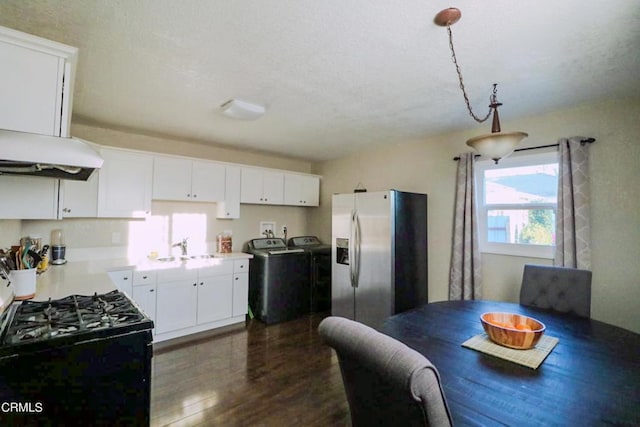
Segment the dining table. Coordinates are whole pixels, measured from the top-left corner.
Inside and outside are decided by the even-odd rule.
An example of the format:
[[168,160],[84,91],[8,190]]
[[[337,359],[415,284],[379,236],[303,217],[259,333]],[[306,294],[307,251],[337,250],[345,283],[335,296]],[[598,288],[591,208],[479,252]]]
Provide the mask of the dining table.
[[[455,426],[487,426],[498,425],[521,426],[599,426],[640,426],[640,334],[596,320],[526,306],[515,303],[480,300],[430,302],[418,308],[388,317],[380,330],[419,352],[432,362],[439,372],[443,389]],[[536,369],[462,346],[465,341],[484,332],[479,316],[485,312],[501,312],[521,314],[538,320],[546,326],[545,335],[558,338],[558,342]]]

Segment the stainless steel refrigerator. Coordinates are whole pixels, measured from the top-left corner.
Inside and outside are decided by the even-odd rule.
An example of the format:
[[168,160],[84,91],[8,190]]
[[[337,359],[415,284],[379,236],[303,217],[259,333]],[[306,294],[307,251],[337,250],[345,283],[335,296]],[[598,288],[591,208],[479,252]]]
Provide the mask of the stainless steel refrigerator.
[[332,204],[332,315],[346,317],[377,328],[391,315],[417,307],[427,302],[427,195],[390,190],[379,192],[362,192],[333,195]]

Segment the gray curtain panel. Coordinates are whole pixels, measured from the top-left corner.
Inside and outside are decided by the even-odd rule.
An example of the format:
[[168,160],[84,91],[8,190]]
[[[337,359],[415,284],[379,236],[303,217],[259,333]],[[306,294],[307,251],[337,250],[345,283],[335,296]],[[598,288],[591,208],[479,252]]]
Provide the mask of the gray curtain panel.
[[590,230],[590,202],[589,179],[589,144],[581,144],[583,136],[559,139],[559,165],[558,196],[556,220],[556,247],[554,261],[554,265],[589,270],[591,261]]
[[449,300],[481,299],[481,263],[478,242],[478,228],[476,194],[474,175],[475,157],[472,152],[460,154],[457,169],[455,208],[453,238],[453,244],[451,258],[449,284]]

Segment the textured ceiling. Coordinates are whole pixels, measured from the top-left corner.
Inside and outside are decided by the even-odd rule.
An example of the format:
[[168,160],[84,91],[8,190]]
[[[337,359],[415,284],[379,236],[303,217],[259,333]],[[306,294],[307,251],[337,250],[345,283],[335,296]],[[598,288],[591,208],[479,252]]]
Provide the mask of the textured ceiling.
[[[337,0],[0,0],[0,24],[80,48],[74,99],[74,120],[274,153],[310,160],[337,158],[362,148],[412,141],[456,129],[475,128],[487,133],[489,124],[477,125],[467,114],[450,55],[446,30],[432,23],[436,12],[452,5],[461,9],[463,18],[452,27],[455,45],[467,89],[476,114],[485,115],[492,83],[497,82],[503,125],[511,119],[613,97],[640,96],[640,4],[639,0],[595,1],[573,0],[494,0],[490,2],[461,0],[456,4],[441,1]],[[266,105],[267,113],[257,121],[238,121],[220,115],[219,105],[234,97]]]

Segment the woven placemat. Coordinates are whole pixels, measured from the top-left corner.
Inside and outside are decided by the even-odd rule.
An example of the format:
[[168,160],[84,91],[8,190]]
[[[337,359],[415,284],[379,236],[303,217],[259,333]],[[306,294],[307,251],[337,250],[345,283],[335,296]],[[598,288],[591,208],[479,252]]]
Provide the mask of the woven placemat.
[[501,346],[491,341],[485,332],[471,338],[463,343],[462,346],[531,368],[536,370],[553,349],[560,340],[557,338],[543,335],[534,348],[526,350],[521,350],[513,349]]

